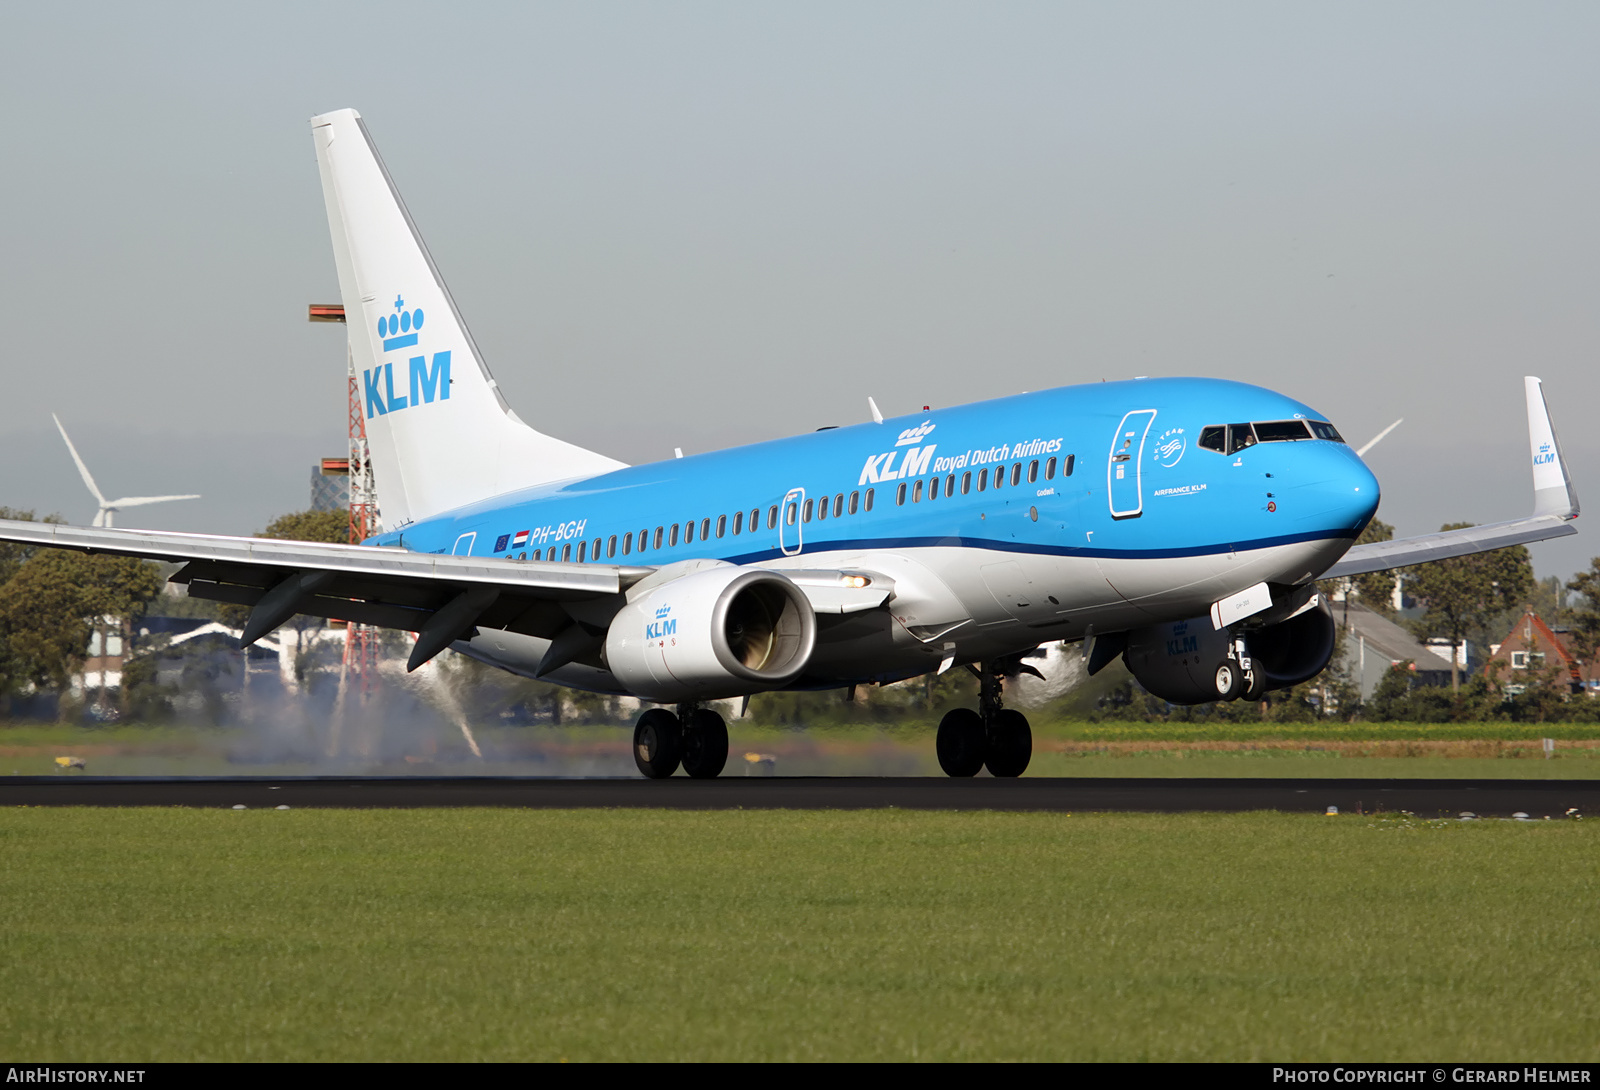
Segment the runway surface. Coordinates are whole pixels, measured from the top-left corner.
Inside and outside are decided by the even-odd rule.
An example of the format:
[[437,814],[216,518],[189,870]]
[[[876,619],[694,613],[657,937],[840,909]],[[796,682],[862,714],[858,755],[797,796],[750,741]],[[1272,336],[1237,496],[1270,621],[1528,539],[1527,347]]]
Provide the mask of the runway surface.
[[715,780],[567,779],[484,777],[428,778],[216,778],[156,779],[62,776],[0,777],[0,806],[175,806],[205,808],[398,808],[445,807],[728,809],[873,809],[1067,811],[1232,811],[1269,810],[1322,813],[1334,805],[1343,813],[1408,811],[1424,817],[1457,816],[1465,810],[1480,816],[1564,817],[1570,810],[1600,816],[1600,780],[1279,779],[1055,778],[724,778]]

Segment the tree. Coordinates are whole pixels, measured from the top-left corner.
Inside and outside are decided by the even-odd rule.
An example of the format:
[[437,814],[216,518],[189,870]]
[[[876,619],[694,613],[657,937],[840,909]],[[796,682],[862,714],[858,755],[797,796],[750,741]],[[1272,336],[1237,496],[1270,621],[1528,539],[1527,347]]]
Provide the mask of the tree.
[[[1425,607],[1425,616],[1413,626],[1418,637],[1446,637],[1451,645],[1452,690],[1459,690],[1460,680],[1457,652],[1469,630],[1483,627],[1494,615],[1523,603],[1533,589],[1531,561],[1523,545],[1442,560],[1407,569],[1408,592]],[[1471,522],[1443,525],[1445,531],[1470,527]]]
[[264,538],[334,543],[347,543],[349,539],[349,514],[343,510],[322,511],[308,510],[286,514],[278,517],[256,536]]
[[[1363,574],[1352,577],[1350,582],[1361,604],[1371,610],[1392,619],[1394,615],[1393,592],[1397,577],[1396,573],[1391,570]],[[1375,518],[1366,525],[1354,544],[1359,545],[1393,540],[1394,530],[1392,526]]]
[[1581,659],[1591,662],[1600,644],[1600,557],[1594,557],[1589,571],[1576,573],[1565,585],[1566,590],[1580,596],[1582,600],[1569,602],[1566,620],[1574,640],[1574,650]]
[[160,591],[162,581],[156,564],[129,558],[88,554],[56,549],[40,549],[16,566],[0,591],[0,667],[7,690],[13,693],[31,683],[37,689],[61,692],[83,665],[92,633],[110,617],[121,635],[125,650],[131,650],[132,622]]

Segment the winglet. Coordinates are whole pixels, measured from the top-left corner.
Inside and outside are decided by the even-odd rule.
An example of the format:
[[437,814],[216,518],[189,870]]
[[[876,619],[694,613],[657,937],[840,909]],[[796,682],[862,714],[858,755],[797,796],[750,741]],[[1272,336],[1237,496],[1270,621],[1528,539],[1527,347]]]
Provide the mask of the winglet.
[[1535,503],[1533,515],[1538,516],[1554,516],[1568,520],[1576,518],[1580,512],[1579,502],[1566,467],[1543,394],[1541,380],[1532,376],[1525,376],[1525,386]]

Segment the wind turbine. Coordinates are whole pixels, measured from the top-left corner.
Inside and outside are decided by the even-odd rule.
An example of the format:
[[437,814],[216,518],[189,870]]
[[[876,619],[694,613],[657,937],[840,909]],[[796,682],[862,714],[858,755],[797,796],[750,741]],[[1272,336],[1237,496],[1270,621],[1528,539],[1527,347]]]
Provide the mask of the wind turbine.
[[58,417],[52,412],[52,418],[55,422],[64,440],[84,482],[98,503],[98,510],[92,525],[98,527],[112,527],[115,513],[122,508],[170,501],[201,498],[198,494],[143,497],[127,497],[109,501],[101,493]]
[[1358,457],[1364,456],[1397,427],[1404,421],[1403,416],[1389,425],[1356,451]]

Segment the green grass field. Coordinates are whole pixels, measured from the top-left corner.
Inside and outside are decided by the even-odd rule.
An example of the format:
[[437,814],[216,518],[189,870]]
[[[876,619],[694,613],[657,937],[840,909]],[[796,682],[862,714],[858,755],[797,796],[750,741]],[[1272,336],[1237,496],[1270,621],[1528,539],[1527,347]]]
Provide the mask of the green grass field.
[[[1205,724],[1036,722],[1031,776],[1109,776],[1345,778],[1545,778],[1590,779],[1600,777],[1600,729],[1592,724]],[[253,728],[103,727],[22,724],[0,727],[0,775],[80,774],[58,769],[56,756],[78,756],[92,776],[196,776],[344,774],[373,775],[635,775],[629,725],[477,728],[483,758],[475,757],[456,728],[404,732],[400,740],[382,738],[380,725],[370,744],[331,761],[304,735],[288,745],[278,727],[269,722]],[[778,775],[939,776],[932,722],[885,728],[864,725],[793,730],[733,720],[728,775],[745,774],[745,753],[770,754]],[[1544,759],[1542,738],[1554,740],[1554,759]]]
[[564,1059],[1599,1060],[1592,991],[1600,972],[1600,826],[1591,821],[1458,823],[1358,817],[851,812],[15,810],[0,813],[0,1052],[17,1060]]

